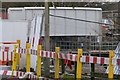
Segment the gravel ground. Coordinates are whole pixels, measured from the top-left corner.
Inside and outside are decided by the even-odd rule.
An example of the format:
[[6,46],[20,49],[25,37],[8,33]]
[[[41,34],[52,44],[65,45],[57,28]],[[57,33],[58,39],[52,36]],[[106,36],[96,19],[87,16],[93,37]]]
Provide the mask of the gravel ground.
[[[90,72],[91,69],[90,64],[83,64],[82,73],[85,74],[85,73],[90,74],[91,70]],[[100,73],[105,73],[106,69],[102,66],[98,65],[100,64],[95,64],[95,72]]]

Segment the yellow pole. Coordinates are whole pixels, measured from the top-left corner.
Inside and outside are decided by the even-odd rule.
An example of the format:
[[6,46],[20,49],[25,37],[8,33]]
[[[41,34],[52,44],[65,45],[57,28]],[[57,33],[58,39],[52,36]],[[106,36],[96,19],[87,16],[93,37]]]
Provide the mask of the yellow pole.
[[38,58],[37,63],[37,76],[38,78],[41,77],[41,59],[40,52],[42,49],[42,45],[38,45],[37,54]]
[[30,43],[27,43],[26,46],[26,72],[30,72],[30,54],[29,53]]
[[109,70],[108,74],[108,78],[109,80],[113,80],[114,71],[113,73],[114,70],[114,67],[112,63],[112,59],[114,56],[114,51],[110,51],[109,54],[109,69],[107,70]]
[[78,56],[77,65],[76,78],[79,80],[81,80],[82,76],[81,77],[82,73],[82,61],[81,63],[80,59],[82,55],[82,49],[78,49]]
[[17,55],[16,50],[18,47],[18,45],[14,45],[14,56],[12,66],[12,76],[13,76],[15,69],[16,71],[17,59]]
[[[20,67],[20,52],[18,51],[17,55],[17,59],[18,71]],[[18,48],[19,50],[20,46],[20,40],[17,40]]]
[[58,79],[59,77],[59,60],[58,55],[60,51],[60,49],[61,48],[57,47],[56,46],[56,50],[55,48],[56,52],[55,56],[56,54],[55,59],[55,79]]
[[17,53],[17,59],[18,71],[20,67],[20,55],[21,54]]

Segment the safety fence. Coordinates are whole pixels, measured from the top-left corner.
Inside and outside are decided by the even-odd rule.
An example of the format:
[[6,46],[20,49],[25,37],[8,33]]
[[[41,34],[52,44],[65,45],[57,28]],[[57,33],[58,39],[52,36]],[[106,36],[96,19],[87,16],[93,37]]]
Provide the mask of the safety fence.
[[[20,65],[20,63],[18,62],[21,62],[17,60],[21,59],[19,57],[21,56],[17,57],[17,55],[22,54],[26,54],[26,72],[30,72],[30,55],[33,54],[31,55],[36,55],[37,57],[37,78],[41,77],[41,58],[43,57],[55,59],[55,78],[59,78],[59,70],[60,72],[59,65],[59,61],[60,63],[59,59],[65,59],[71,61],[76,61],[77,63],[76,78],[80,78],[81,80],[82,76],[82,63],[87,63],[102,64],[108,64],[109,68],[108,66],[108,78],[113,78],[113,74],[114,76],[113,72],[114,68],[113,69],[114,65],[120,65],[120,59],[116,59],[112,57],[114,57],[114,52],[112,51],[109,52],[109,58],[102,57],[90,56],[82,56],[82,49],[78,49],[78,54],[71,54],[67,53],[69,54],[60,53],[60,48],[58,47],[56,47],[55,52],[45,51],[42,50],[42,46],[40,45],[38,45],[38,49],[36,50],[34,50],[30,49],[30,45],[28,42],[26,45],[26,49],[23,49],[18,46],[15,45],[14,48],[14,55],[12,67],[12,74],[13,76],[13,72],[17,70],[16,67]],[[15,50],[18,49],[18,52]]]
[[[81,62],[89,63],[102,64],[109,64],[108,61],[109,63],[109,58],[100,57],[92,56],[83,56],[80,58]],[[61,59],[66,59],[72,61],[77,61],[77,55],[75,54],[71,54],[67,53],[69,54],[59,53],[58,57]],[[13,52],[8,53],[7,51],[3,51],[2,54],[2,56],[1,61],[4,62],[12,61],[13,57]],[[55,58],[55,52],[45,51],[40,51],[40,56],[42,57],[51,58]],[[113,63],[115,65],[119,65],[120,63],[120,59],[113,58],[112,64]],[[37,55],[37,50],[31,50],[33,49],[29,50],[29,53],[32,55]],[[26,54],[26,49],[20,48],[22,49],[18,49],[20,50],[20,54]]]
[[[13,76],[16,76],[20,78],[27,78],[33,80],[33,79],[37,79],[36,75],[35,75],[31,72],[26,72],[18,71],[14,71],[13,74]],[[11,76],[12,75],[12,71],[6,70],[0,70],[0,75],[4,76],[5,75]]]
[[[80,59],[81,62],[85,63],[89,63],[102,64],[109,64],[109,58],[103,57],[89,56],[81,56]],[[59,59],[66,59],[72,61],[77,61],[78,59],[78,55],[76,54],[63,53],[59,53],[58,56]],[[43,57],[50,58],[54,58],[55,60],[56,52],[44,51],[40,51],[40,56]],[[113,58],[112,60],[112,64],[115,65],[120,65],[120,59],[116,58]],[[29,50],[29,53],[32,55],[37,55],[37,51],[35,50],[31,50],[33,49]],[[25,49],[20,49],[20,53],[22,54],[26,54]]]
[[[82,49],[78,49],[78,53],[77,55],[75,54],[68,54],[60,53],[60,48],[58,47],[56,47],[56,52],[42,51],[41,49],[41,45],[39,45],[38,50],[34,52],[37,52],[38,60],[37,67],[37,71],[40,71],[38,72],[37,72],[37,76],[40,77],[41,75],[41,63],[40,65],[41,61],[41,57],[51,58],[55,59],[55,78],[59,78],[59,69],[60,71],[59,66],[59,59],[66,59],[72,61],[77,61],[77,69],[76,74],[77,76],[75,77],[79,78],[83,78],[81,77],[82,71],[82,62],[87,63],[103,64],[109,64],[109,69],[108,78],[113,78],[113,65],[118,65],[119,59],[113,59],[114,53],[115,52],[111,51],[110,52],[109,58],[90,56],[82,56]],[[27,64],[26,67],[28,68],[28,72],[29,72],[30,64],[30,56],[27,56],[27,55],[31,55],[29,54],[34,51],[30,50],[29,51],[29,47],[27,47],[26,52],[27,52],[26,54],[26,57],[28,61],[25,61],[29,63],[28,64],[26,63]],[[27,45],[29,46],[29,42]],[[24,50],[23,52],[25,53]]]
[[7,62],[12,62],[13,57],[13,53],[14,45],[20,45],[16,42],[0,42],[0,54],[1,52],[0,57],[0,63],[1,65],[5,65],[9,63]]

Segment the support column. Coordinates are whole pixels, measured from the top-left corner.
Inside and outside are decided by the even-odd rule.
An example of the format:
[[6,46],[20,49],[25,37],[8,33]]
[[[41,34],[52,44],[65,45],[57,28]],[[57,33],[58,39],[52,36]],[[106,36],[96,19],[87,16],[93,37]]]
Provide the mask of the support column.
[[[48,0],[45,0],[45,32],[44,30],[45,34],[44,32],[45,36],[44,35],[45,42],[45,46],[44,44],[45,51],[50,51],[50,43],[49,30],[49,4]],[[49,76],[50,72],[50,59],[48,58],[44,58],[43,67],[44,65],[44,74],[46,77]]]

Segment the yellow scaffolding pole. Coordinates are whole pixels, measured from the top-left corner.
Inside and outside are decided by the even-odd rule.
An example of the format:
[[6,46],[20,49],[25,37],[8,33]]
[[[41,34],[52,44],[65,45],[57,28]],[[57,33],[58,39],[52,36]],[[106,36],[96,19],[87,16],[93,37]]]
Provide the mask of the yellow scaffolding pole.
[[60,51],[60,49],[61,48],[57,47],[56,47],[55,51],[56,49],[55,60],[55,79],[58,79],[59,77],[59,60],[58,55]]
[[[19,71],[20,65],[20,53],[18,49],[17,57],[17,61],[18,69]],[[19,50],[20,47],[20,40],[17,40],[18,47]]]
[[16,50],[18,47],[18,45],[14,45],[14,56],[12,64],[12,76],[13,76],[15,69],[16,71],[17,61],[17,55]]
[[82,76],[81,77],[82,71],[82,61],[81,63],[80,59],[82,55],[82,49],[78,49],[78,54],[77,67],[76,76],[77,80],[81,80]]
[[42,49],[42,45],[38,45],[37,54],[38,58],[37,56],[37,78],[41,77],[41,59],[40,52]]
[[29,53],[30,43],[26,43],[26,72],[30,72],[30,54]]
[[114,71],[113,73],[114,70],[114,67],[112,63],[112,60],[114,56],[114,51],[110,51],[109,54],[109,63],[108,74],[108,78],[109,80],[113,80]]

